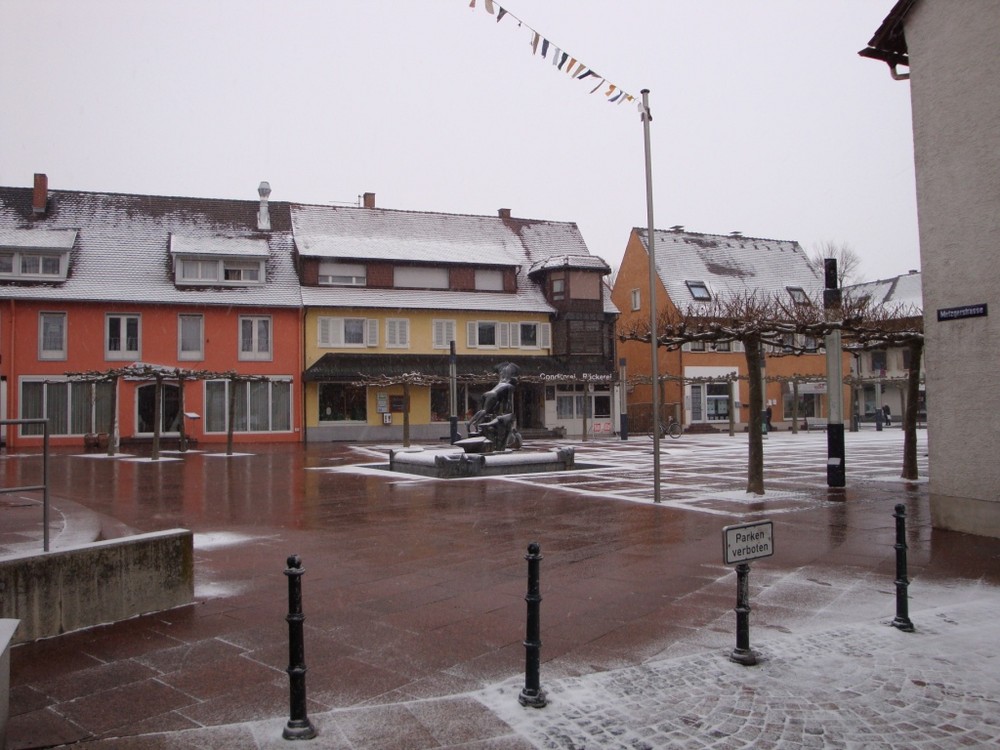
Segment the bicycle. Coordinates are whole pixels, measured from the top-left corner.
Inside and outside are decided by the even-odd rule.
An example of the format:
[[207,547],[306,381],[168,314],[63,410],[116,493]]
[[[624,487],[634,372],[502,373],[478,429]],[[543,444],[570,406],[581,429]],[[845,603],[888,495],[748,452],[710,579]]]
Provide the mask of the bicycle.
[[[682,433],[681,424],[671,417],[666,423],[662,422],[658,422],[659,434],[660,438],[668,436],[674,439],[678,439]],[[654,435],[652,429],[647,433],[651,440]]]

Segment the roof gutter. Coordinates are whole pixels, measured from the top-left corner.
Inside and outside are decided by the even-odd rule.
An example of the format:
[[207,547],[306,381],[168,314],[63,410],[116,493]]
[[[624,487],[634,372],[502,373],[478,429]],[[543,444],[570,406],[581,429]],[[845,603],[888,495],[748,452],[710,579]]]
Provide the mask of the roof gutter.
[[864,50],[858,51],[860,56],[883,61],[887,64],[893,80],[909,80],[910,73],[900,73],[897,66],[909,67],[908,50],[904,32],[904,20],[919,0],[899,0],[886,17]]

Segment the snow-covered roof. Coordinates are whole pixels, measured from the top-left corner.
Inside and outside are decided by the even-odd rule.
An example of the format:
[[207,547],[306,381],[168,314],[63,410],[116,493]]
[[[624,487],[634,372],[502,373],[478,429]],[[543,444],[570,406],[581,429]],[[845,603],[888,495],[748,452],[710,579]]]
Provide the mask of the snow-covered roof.
[[260,258],[269,256],[269,248],[266,240],[243,237],[225,236],[221,235],[213,236],[193,237],[171,233],[170,238],[170,253],[177,255],[216,255],[230,257],[247,257]]
[[923,309],[921,273],[917,271],[912,271],[907,274],[887,279],[868,282],[845,287],[844,295],[854,299],[860,299],[866,296],[870,298],[873,303],[891,307],[905,306],[919,310]]
[[553,270],[561,268],[570,269],[598,270],[606,274],[611,272],[610,266],[600,257],[589,255],[572,255],[567,254],[554,256],[536,262],[529,268],[529,274],[534,274],[543,271]]
[[398,261],[441,264],[466,264],[472,261],[482,265],[505,266],[521,266],[523,250],[517,237],[505,227],[499,217],[455,215],[366,208],[320,206],[292,204],[291,219],[300,255],[332,259]]
[[76,240],[77,233],[76,229],[56,230],[49,231],[36,229],[14,229],[6,227],[0,227],[0,248],[32,249],[39,250],[71,250]]
[[[30,230],[34,242],[65,242],[68,230],[76,233],[70,256],[70,270],[65,280],[42,283],[2,284],[0,294],[7,298],[105,302],[300,307],[299,281],[293,264],[293,242],[287,215],[275,202],[270,205],[273,232],[264,233],[257,231],[258,200],[244,201],[50,190],[46,213],[40,217],[32,214],[32,190],[28,188],[0,188],[0,225],[5,236]],[[169,250],[172,234],[194,245],[203,242],[217,250],[224,246],[260,253],[266,251],[265,284],[231,287],[176,286]]]
[[[407,211],[360,207],[343,207],[291,204],[290,215],[298,251],[301,256],[333,260],[374,261],[518,268],[516,293],[504,293],[368,289],[343,287],[302,287],[303,303],[310,306],[349,306],[379,308],[446,309],[460,310],[553,312],[540,284],[529,278],[528,269],[569,257],[574,259],[579,268],[609,269],[603,260],[591,255],[575,223],[513,218],[508,216],[483,216]],[[605,312],[618,312],[605,295]]]
[[[712,235],[679,230],[654,230],[656,269],[673,303],[682,308],[699,302],[690,289],[699,282],[704,284],[714,299],[723,299],[747,293],[757,293],[766,295],[787,293],[788,288],[800,288],[815,302],[822,302],[823,280],[811,266],[799,243],[791,241],[757,238],[740,235]],[[648,230],[636,227],[635,231],[648,251]]]

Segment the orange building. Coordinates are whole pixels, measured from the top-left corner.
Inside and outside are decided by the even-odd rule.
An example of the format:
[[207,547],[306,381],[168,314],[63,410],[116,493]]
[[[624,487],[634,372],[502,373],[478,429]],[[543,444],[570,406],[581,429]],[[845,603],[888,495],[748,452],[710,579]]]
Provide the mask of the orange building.
[[[86,434],[115,434],[125,443],[152,439],[157,413],[162,437],[186,435],[201,443],[227,441],[231,421],[236,442],[299,440],[300,414],[295,386],[301,361],[300,299],[287,206],[269,207],[264,184],[259,201],[214,200],[48,190],[46,176],[37,174],[34,188],[0,188],[0,374],[3,386],[1,418],[48,418],[51,444],[81,445]],[[10,447],[39,444],[41,427],[9,425],[3,433]],[[154,377],[100,380],[98,376],[136,365],[133,370],[163,373],[159,388]],[[92,373],[92,378],[73,377],[73,373]]]
[[[656,305],[658,310],[687,310],[689,306],[755,291],[764,295],[787,294],[792,301],[806,305],[822,298],[823,281],[810,265],[798,242],[745,237],[739,234],[713,235],[689,232],[677,227],[668,231],[656,230],[654,237]],[[746,359],[741,343],[713,345],[688,343],[676,351],[658,350],[661,405],[665,416],[674,416],[689,430],[729,429],[731,404],[733,420],[741,430],[748,421],[749,389],[746,379]],[[779,350],[765,351],[765,408],[770,406],[775,429],[792,426],[794,398],[797,394],[799,419],[826,420],[825,354],[782,356]],[[648,324],[650,319],[648,231],[636,227],[631,233],[611,296],[620,313],[619,331]],[[625,359],[630,381],[650,377],[651,369],[650,345],[627,340],[619,343],[619,355]],[[632,429],[649,429],[651,386],[639,384],[630,387],[628,411],[634,422]]]

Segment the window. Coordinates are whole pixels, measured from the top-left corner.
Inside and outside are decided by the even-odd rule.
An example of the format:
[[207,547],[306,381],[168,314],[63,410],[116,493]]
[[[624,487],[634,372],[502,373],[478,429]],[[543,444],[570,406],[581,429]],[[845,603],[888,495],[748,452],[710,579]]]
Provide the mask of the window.
[[141,359],[140,316],[132,314],[108,314],[106,318],[105,355],[108,360]]
[[[431,413],[430,418],[432,422],[448,422],[450,415],[450,385],[435,384],[431,386],[430,399],[430,405]],[[457,415],[460,420],[467,419],[472,416],[466,406],[468,397],[466,385],[458,384],[457,389]]]
[[179,281],[186,282],[209,282],[218,280],[218,261],[212,260],[200,260],[186,259],[180,261],[179,268]]
[[365,388],[344,383],[319,383],[319,422],[367,422],[367,394]]
[[202,315],[182,314],[178,316],[178,359],[188,361],[204,359],[204,323]]
[[456,321],[452,320],[432,320],[432,347],[435,349],[450,349],[450,342],[456,340]]
[[239,321],[239,360],[270,360],[272,356],[271,327],[271,318],[264,316],[240,316]]
[[493,321],[468,321],[467,326],[467,345],[471,348],[508,348],[510,344],[510,324]]
[[731,342],[718,342],[713,345],[714,350],[720,352],[731,352]]
[[[26,380],[21,382],[21,418],[49,418],[49,435],[81,435],[89,433],[110,432],[111,406],[114,390],[111,383],[94,383],[61,381],[49,382]],[[43,435],[43,425],[23,425],[21,435]]]
[[263,261],[251,260],[225,260],[201,258],[181,258],[177,264],[177,282],[184,284],[250,285],[262,283],[263,277]]
[[223,279],[228,282],[237,282],[256,283],[260,281],[261,277],[261,264],[258,262],[243,262],[227,261],[223,263]]
[[205,381],[206,404],[205,427],[206,432],[220,433],[228,431],[228,409],[230,389],[233,389],[233,432],[287,432],[291,430],[291,381],[287,379],[268,379],[247,381],[215,380]]
[[637,288],[631,290],[631,308],[633,311],[637,311],[641,309],[641,295],[640,290]]
[[63,360],[67,358],[66,343],[66,313],[46,313],[39,313],[39,360]]
[[551,279],[551,289],[552,299],[556,301],[563,300],[565,297],[565,278],[561,277],[555,277]]
[[547,323],[523,322],[510,324],[510,346],[514,348],[528,349],[551,348],[551,325]]
[[686,284],[693,298],[698,301],[710,301],[712,298],[707,286],[704,281],[685,281]]
[[504,284],[503,271],[491,269],[475,269],[475,289],[479,291],[504,291]]
[[387,348],[409,348],[409,319],[386,319],[386,342],[385,344]]
[[319,267],[319,284],[324,285],[353,286],[365,286],[367,282],[366,275],[366,266],[362,264],[351,264],[331,262],[320,262]]
[[378,320],[360,318],[318,317],[317,325],[318,346],[327,348],[334,347],[361,347],[378,345]]
[[702,352],[706,351],[706,345],[704,341],[691,341],[688,346],[688,350],[692,352]]
[[450,278],[448,269],[443,267],[430,267],[396,266],[393,270],[393,286],[399,288],[440,289],[448,289],[450,285]]
[[75,244],[77,230],[48,230],[26,229],[5,232],[3,239],[4,248],[0,252],[0,275],[9,278],[22,278],[26,280],[49,281],[66,278],[69,266],[69,254]]
[[886,350],[874,350],[870,352],[871,370],[872,374],[884,374],[887,368],[887,354]]
[[810,304],[810,301],[804,290],[800,287],[785,287],[791,296],[794,303],[798,305],[806,305]]

